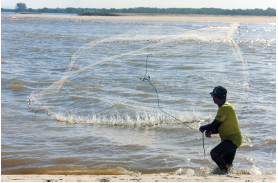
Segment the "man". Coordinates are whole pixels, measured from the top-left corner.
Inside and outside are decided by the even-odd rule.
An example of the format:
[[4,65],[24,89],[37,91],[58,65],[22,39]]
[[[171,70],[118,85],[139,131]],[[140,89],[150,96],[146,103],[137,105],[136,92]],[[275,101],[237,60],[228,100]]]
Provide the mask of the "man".
[[218,105],[219,108],[216,116],[213,122],[207,125],[202,126],[198,129],[203,133],[205,130],[206,137],[211,137],[211,134],[219,133],[221,139],[221,143],[217,145],[214,149],[211,150],[210,154],[212,159],[213,159],[220,169],[227,172],[228,170],[226,164],[232,164],[236,153],[237,148],[241,145],[242,141],[242,135],[239,127],[238,120],[237,116],[234,110],[233,106],[226,101],[227,94],[227,90],[222,86],[218,86],[214,88],[213,93],[210,93],[213,99],[214,103]]

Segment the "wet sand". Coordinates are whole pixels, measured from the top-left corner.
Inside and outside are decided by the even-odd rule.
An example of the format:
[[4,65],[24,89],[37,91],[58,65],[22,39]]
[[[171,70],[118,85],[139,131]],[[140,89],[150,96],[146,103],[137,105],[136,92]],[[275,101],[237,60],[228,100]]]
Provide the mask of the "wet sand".
[[61,18],[84,19],[93,19],[114,20],[118,20],[141,21],[172,21],[195,22],[239,22],[260,23],[276,23],[276,17],[274,16],[229,16],[207,15],[186,15],[164,14],[118,14],[123,16],[88,16],[66,15],[60,15],[38,14],[14,14],[12,15],[2,15],[2,16],[18,18],[16,17],[22,17],[45,18]]
[[276,175],[216,175],[198,176],[192,175],[194,176],[180,175],[142,175],[138,176],[122,175],[1,175],[1,182],[276,182]]

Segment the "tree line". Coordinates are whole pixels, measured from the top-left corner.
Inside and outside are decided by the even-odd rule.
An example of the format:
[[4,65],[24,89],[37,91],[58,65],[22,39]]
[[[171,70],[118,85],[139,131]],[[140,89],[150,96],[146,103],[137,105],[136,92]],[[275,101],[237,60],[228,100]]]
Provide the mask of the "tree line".
[[113,8],[108,9],[104,8],[100,9],[94,8],[89,9],[87,8],[75,8],[71,7],[65,8],[47,8],[37,9],[27,8],[26,4],[24,3],[17,3],[15,7],[15,9],[5,9],[1,8],[1,11],[4,12],[10,11],[11,12],[21,12],[44,13],[72,13],[81,14],[85,12],[102,13],[146,13],[169,14],[188,14],[211,15],[240,15],[263,16],[276,16],[276,9],[272,8],[268,8],[264,10],[259,8],[253,9],[233,9],[207,8],[150,8],[146,7],[128,8],[117,9]]

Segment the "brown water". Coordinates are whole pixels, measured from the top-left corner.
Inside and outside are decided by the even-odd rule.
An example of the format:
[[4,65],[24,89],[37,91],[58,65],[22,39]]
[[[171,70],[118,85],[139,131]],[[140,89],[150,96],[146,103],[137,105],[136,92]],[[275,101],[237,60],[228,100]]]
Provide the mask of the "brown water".
[[[87,21],[66,19],[2,18],[1,74],[1,118],[1,162],[2,174],[141,174],[158,173],[181,174],[204,174],[217,173],[216,165],[209,156],[209,151],[221,141],[217,135],[205,140],[206,157],[204,155],[202,134],[198,130],[199,126],[213,120],[217,109],[209,94],[216,85],[224,85],[228,90],[228,100],[235,108],[239,117],[240,127],[244,137],[242,146],[238,150],[234,163],[229,172],[233,174],[276,174],[276,44],[276,24],[248,24],[165,22],[105,21],[99,20]],[[145,75],[150,76],[152,85],[147,81],[139,80]]]

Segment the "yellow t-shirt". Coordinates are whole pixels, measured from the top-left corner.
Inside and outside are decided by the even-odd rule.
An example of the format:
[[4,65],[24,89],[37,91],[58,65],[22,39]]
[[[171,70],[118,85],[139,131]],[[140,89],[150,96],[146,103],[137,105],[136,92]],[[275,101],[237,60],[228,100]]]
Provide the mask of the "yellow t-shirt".
[[231,140],[235,145],[239,147],[241,145],[242,141],[242,135],[240,130],[237,116],[232,105],[227,102],[225,102],[218,110],[215,120],[222,122],[222,123],[218,129],[220,138],[221,138],[221,141],[227,140]]

